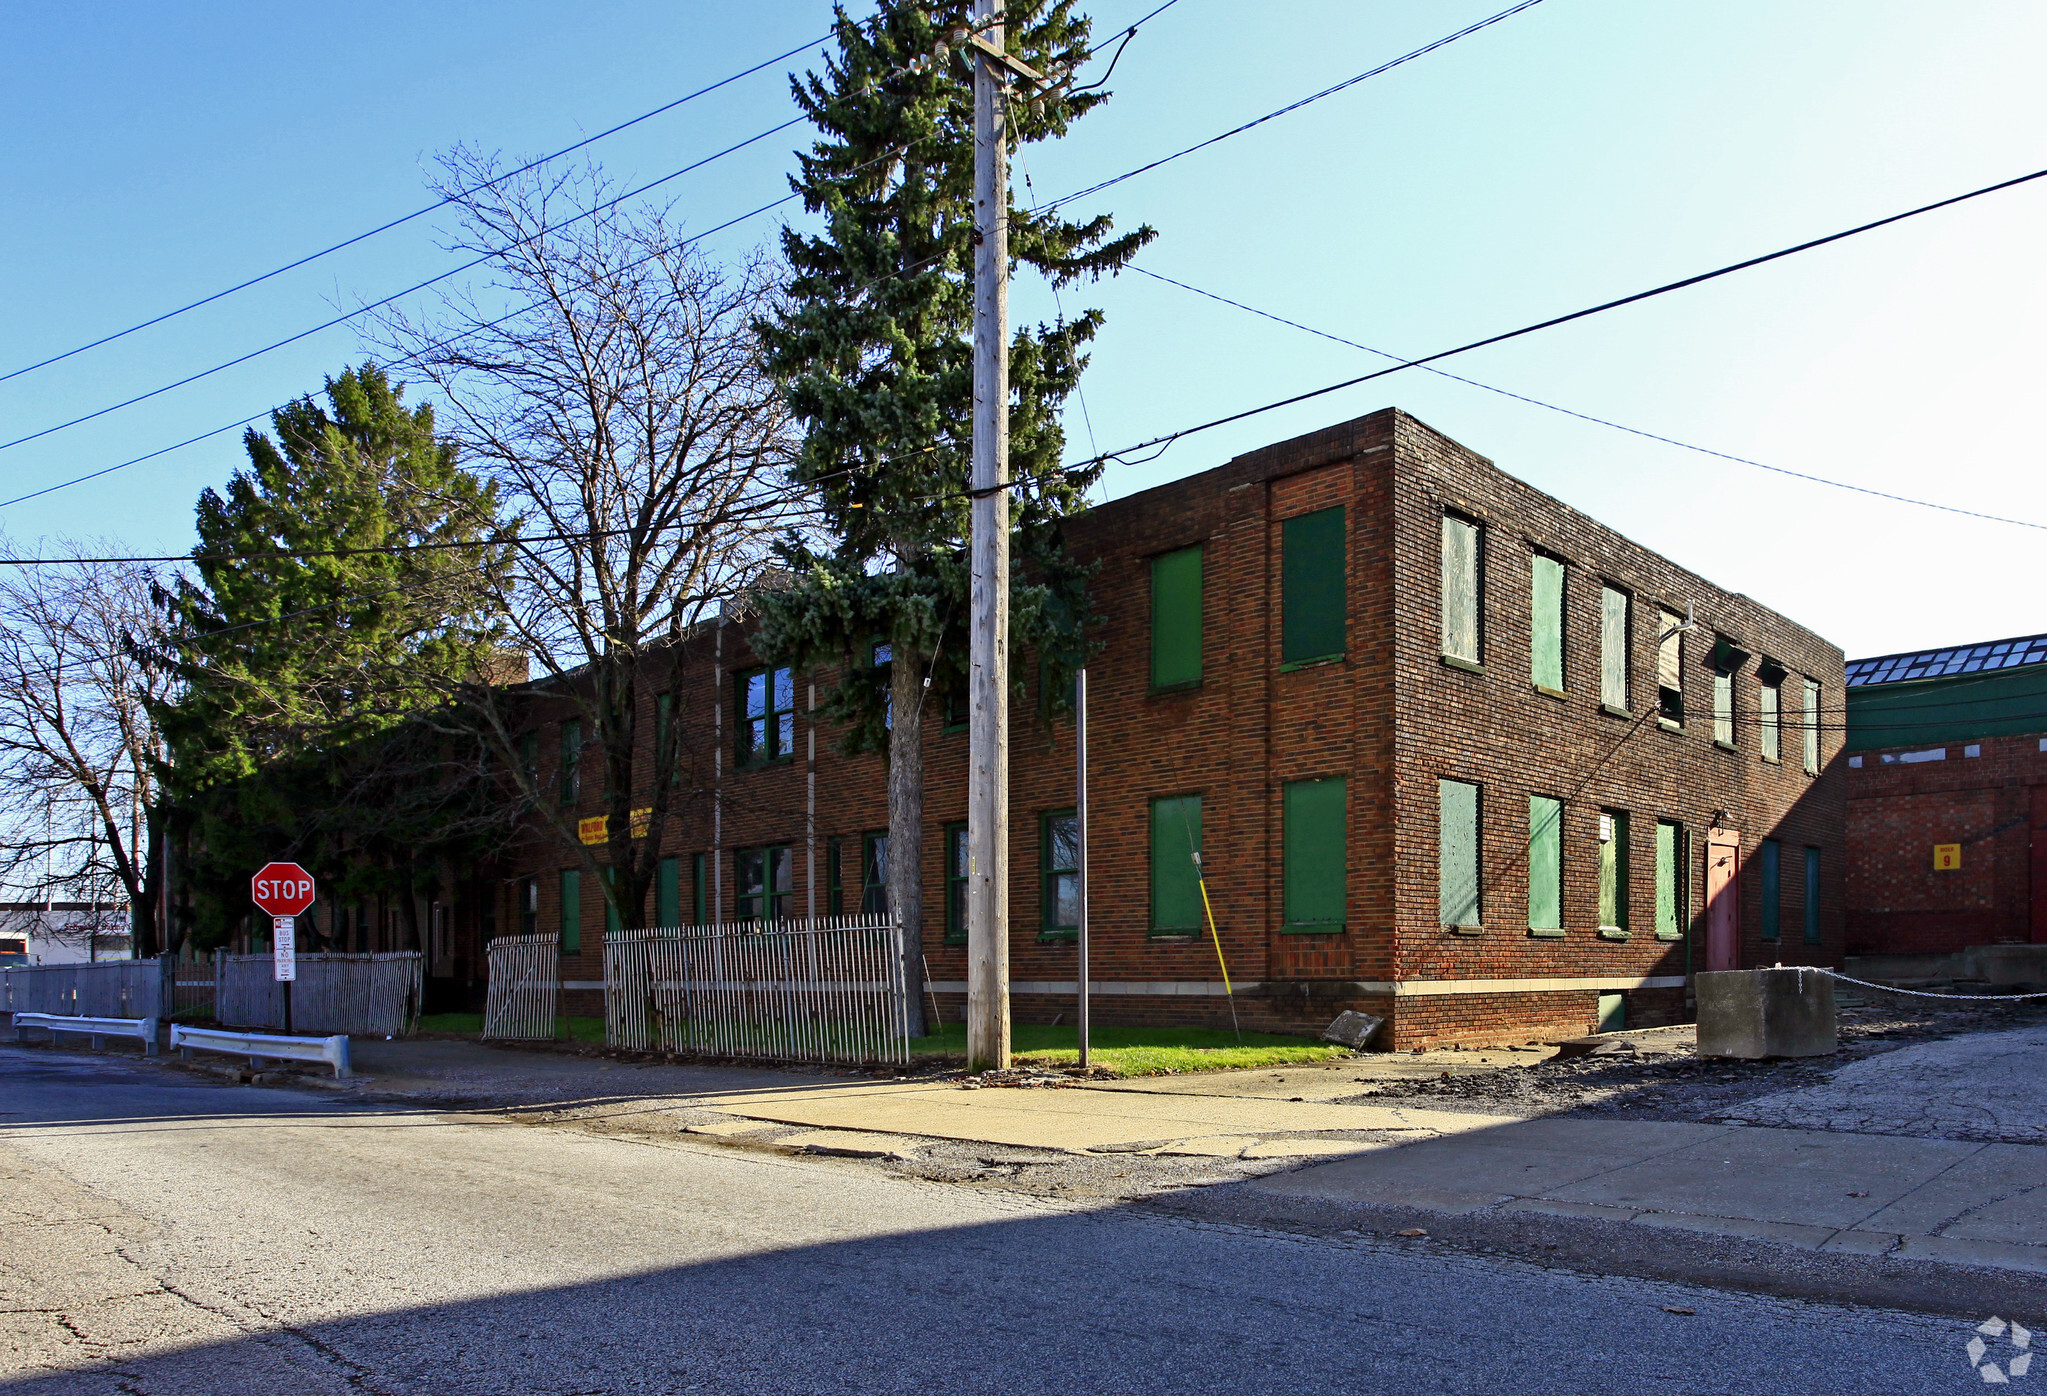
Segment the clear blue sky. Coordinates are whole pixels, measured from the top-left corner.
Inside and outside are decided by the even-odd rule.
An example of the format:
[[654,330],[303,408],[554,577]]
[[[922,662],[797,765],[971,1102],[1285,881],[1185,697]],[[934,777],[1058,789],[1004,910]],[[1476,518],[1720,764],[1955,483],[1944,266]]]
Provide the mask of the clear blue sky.
[[[1423,354],[2047,165],[2047,7],[2007,0],[1940,6],[1877,0],[1647,5],[1635,0],[1546,0],[1532,10],[1369,83],[1111,191],[1098,206],[1162,230],[1144,266],[1397,354]],[[0,372],[73,346],[419,206],[422,165],[457,140],[525,156],[552,149],[826,32],[824,4],[368,3],[345,6],[11,6],[0,17],[0,99],[10,151],[0,178]],[[1713,284],[1450,362],[1451,370],[1545,401],[1784,467],[2047,524],[2040,430],[2047,181]],[[1110,472],[1110,495],[1192,473],[1269,441],[1396,403],[1556,495],[1723,585],[1750,593],[1859,654],[2047,630],[2038,530],[1957,519],[1716,461],[1415,371],[1183,442],[1154,463]],[[1024,164],[1039,196],[1069,192],[1365,69],[1507,4],[1182,1],[1142,31],[1115,76],[1116,100]],[[1136,277],[1065,297],[1110,312],[1069,438],[1109,449],[1365,370],[1369,356]],[[0,439],[11,439],[249,351],[449,266],[427,219],[186,317],[0,387]],[[309,391],[363,350],[341,327],[118,414],[0,454],[0,498],[141,454]],[[192,500],[240,462],[232,433],[0,514],[12,539],[93,534],[150,552],[188,548]],[[612,174],[648,180],[787,117],[786,82],[768,72],[596,147]],[[791,141],[782,138],[669,185],[680,218],[704,228],[781,194]],[[1156,0],[1099,0],[1102,32],[1148,11]],[[773,235],[765,217],[716,240],[733,253]],[[1043,291],[1022,286],[1018,314],[1050,313]]]

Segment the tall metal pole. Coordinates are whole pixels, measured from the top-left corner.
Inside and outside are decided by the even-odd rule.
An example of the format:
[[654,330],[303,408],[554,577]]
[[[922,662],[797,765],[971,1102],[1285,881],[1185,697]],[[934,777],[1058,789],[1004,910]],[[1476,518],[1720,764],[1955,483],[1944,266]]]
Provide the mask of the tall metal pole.
[[1078,1065],[1083,1068],[1090,1066],[1090,1014],[1089,907],[1088,858],[1089,838],[1088,753],[1088,675],[1083,666],[1076,673],[1076,733],[1077,855],[1076,866],[1078,905],[1077,914],[1077,938],[1078,960],[1077,991]]
[[[1009,607],[1007,213],[1005,74],[987,54],[971,48],[974,60],[975,219],[976,225],[970,552],[970,716],[967,1048],[969,1071],[1007,1068],[1010,1060],[1010,1009],[1008,993],[1008,873],[1007,652]],[[974,29],[998,52],[1004,47],[1001,0],[972,0]]]

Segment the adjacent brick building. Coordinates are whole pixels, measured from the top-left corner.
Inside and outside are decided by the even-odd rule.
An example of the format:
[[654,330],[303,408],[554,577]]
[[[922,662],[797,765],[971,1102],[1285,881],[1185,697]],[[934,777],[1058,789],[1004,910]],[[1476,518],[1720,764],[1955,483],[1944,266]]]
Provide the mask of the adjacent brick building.
[[[1685,1016],[1687,975],[1712,964],[1838,963],[1843,939],[1844,801],[1838,763],[1841,651],[1747,597],[1728,593],[1523,483],[1404,413],[1387,410],[1244,455],[1212,470],[1095,508],[1068,528],[1073,549],[1096,562],[1101,651],[1090,667],[1092,973],[1096,1021],[1229,1022],[1229,1009],[1188,851],[1202,849],[1218,935],[1246,1027],[1313,1031],[1350,1006],[1390,1020],[1377,1046],[1560,1038],[1621,1018],[1639,1026]],[[653,685],[708,792],[665,822],[663,869],[650,921],[823,914],[876,906],[887,815],[881,757],[846,757],[812,711],[830,676],[763,669],[741,620],[687,637]],[[1013,718],[1011,851],[1012,985],[1020,1021],[1072,1020],[1076,970],[1072,891],[1073,725],[1020,703]],[[565,980],[596,986],[604,900],[563,849],[538,840],[458,898],[449,964],[476,964],[479,940],[500,930],[562,930]],[[927,719],[926,938],[932,990],[948,1020],[961,1013],[965,972],[959,867],[967,765],[963,724]],[[540,725],[536,758],[551,774],[565,741],[558,723]]]
[[1847,950],[1856,955],[1941,957],[1975,946],[2047,943],[2047,684],[2047,636],[2028,637],[1858,660],[1847,667],[1847,768],[1849,860]]

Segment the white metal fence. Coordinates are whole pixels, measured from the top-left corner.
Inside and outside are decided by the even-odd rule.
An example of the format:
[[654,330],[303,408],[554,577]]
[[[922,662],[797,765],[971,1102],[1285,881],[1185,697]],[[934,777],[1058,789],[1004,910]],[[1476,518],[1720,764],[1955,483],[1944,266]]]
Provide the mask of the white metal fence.
[[60,965],[20,966],[0,970],[0,1010],[111,1018],[162,1018],[162,969],[157,959],[146,959]]
[[908,1061],[907,1013],[902,970],[900,927],[886,914],[793,921],[629,930],[607,934],[605,946],[607,1041],[614,1047],[781,1060]]
[[[325,1034],[398,1035],[411,1031],[418,1019],[423,985],[423,958],[418,951],[368,954],[315,953],[299,955],[292,999],[292,1031]],[[221,1024],[245,1027],[283,1027],[283,987],[274,978],[274,958],[266,955],[226,955],[217,959],[215,1017]]]
[[488,943],[488,989],[482,1036],[513,1040],[545,1039],[554,1037],[559,998],[559,938],[551,934],[499,936]]

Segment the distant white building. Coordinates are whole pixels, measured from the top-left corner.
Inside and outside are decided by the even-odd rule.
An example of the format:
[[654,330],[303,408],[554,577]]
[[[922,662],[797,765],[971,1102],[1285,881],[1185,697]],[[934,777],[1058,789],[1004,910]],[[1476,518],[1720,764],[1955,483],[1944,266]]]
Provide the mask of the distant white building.
[[0,964],[67,964],[133,958],[130,911],[125,904],[69,902],[0,902]]

